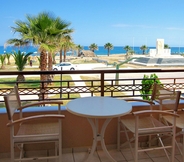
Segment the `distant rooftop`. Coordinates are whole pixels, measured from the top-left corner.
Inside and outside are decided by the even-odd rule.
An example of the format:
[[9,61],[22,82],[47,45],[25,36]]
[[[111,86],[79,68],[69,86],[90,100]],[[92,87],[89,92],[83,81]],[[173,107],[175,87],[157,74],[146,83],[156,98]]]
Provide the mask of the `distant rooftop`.
[[134,59],[128,63],[143,65],[146,66],[184,66],[184,57],[180,56],[174,56],[172,57],[139,57],[135,59]]

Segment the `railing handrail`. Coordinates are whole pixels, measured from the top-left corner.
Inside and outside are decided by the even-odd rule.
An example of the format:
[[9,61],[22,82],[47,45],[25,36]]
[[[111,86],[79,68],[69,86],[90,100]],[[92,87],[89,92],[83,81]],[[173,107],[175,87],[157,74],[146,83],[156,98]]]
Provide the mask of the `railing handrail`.
[[72,71],[68,70],[60,71],[6,71],[0,72],[0,76],[3,75],[16,75],[21,74],[30,75],[37,74],[35,75],[42,74],[75,74],[77,73],[82,74],[86,74],[103,73],[118,73],[116,72],[121,73],[135,73],[140,72],[138,73],[151,72],[149,73],[154,72],[164,72],[162,73],[167,72],[184,72],[184,69],[125,69],[113,70],[111,69],[105,70],[101,69],[103,70],[76,70]]
[[[107,95],[114,97],[141,97],[140,92],[142,86],[141,81],[144,77],[137,77],[134,74],[139,74],[139,73],[143,76],[143,74],[158,73],[167,73],[167,76],[166,78],[163,74],[162,77],[158,78],[165,82],[167,87],[173,87],[180,90],[184,91],[184,74],[183,76],[184,69],[121,69],[117,70],[107,69],[103,69],[101,70],[81,70],[67,71],[69,70],[63,71],[20,71],[22,72],[16,71],[6,71],[0,72],[0,78],[2,77],[6,78],[6,76],[10,77],[10,76],[14,77],[20,75],[30,76],[51,75],[59,75],[61,76],[59,80],[49,81],[42,81],[38,80],[37,83],[41,83],[41,86],[36,88],[35,87],[27,88],[28,86],[24,88],[18,85],[28,84],[34,83],[32,82],[16,82],[12,83],[8,81],[5,83],[10,84],[17,84],[22,95],[33,95],[42,96],[41,100],[49,99],[43,96],[51,94],[55,95],[60,94],[60,99],[65,100],[70,100],[76,97],[70,97],[75,94],[87,94],[91,96],[98,94],[102,96]],[[76,74],[82,75],[85,74],[98,74],[98,78],[89,80],[79,80],[77,79],[65,80],[62,78],[66,75],[71,75]],[[11,88],[5,88],[0,87],[0,97],[4,96],[10,92]],[[57,86],[44,87],[44,83],[56,83],[58,82]],[[88,85],[74,85],[78,82],[88,82]],[[176,73],[181,73],[183,75],[175,76]],[[0,102],[3,102],[2,98],[0,98]],[[119,94],[114,93],[123,93],[123,95]],[[174,75],[168,75],[168,74],[172,73]],[[4,82],[0,82],[1,86]],[[41,98],[33,100],[40,100]],[[53,100],[59,98],[52,98]],[[24,101],[30,100],[29,98]],[[109,75],[113,73],[115,75]],[[99,85],[95,85],[96,82]],[[135,73],[132,75],[128,74]],[[65,85],[62,84],[65,83]],[[108,75],[105,74],[110,74]]]

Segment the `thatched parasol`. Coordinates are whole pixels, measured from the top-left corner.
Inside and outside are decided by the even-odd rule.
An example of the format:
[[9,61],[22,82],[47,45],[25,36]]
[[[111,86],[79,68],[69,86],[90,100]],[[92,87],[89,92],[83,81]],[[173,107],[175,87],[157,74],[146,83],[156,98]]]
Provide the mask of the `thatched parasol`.
[[96,56],[95,53],[89,50],[82,50],[79,55],[79,57],[83,56],[84,57],[95,57]]

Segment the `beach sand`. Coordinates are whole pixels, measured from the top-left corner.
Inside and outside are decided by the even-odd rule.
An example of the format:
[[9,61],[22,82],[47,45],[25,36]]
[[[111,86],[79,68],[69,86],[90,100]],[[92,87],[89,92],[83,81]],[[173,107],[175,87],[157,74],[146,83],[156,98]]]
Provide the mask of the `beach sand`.
[[[93,60],[94,57],[82,57],[84,58],[73,56],[66,56],[67,60],[65,61],[75,64],[94,64],[97,68],[99,63]],[[120,62],[126,60],[125,55],[126,54],[110,54],[110,56],[104,55],[99,55],[95,58],[97,58],[101,60],[107,61],[109,64],[110,65],[114,64],[115,62],[119,64]],[[127,63],[123,64],[122,68],[125,67],[131,68],[134,69],[140,69],[144,68],[155,69],[159,68],[164,69],[171,69],[173,68],[172,66],[168,67],[169,66],[164,67],[163,65],[162,67],[156,66],[158,67],[148,66],[138,65],[136,64]],[[39,63],[37,57],[38,56],[35,56],[31,58],[33,61],[33,67],[37,67]],[[10,59],[11,65],[13,65],[14,61],[14,59],[12,55]],[[135,55],[132,57],[146,57],[146,55]],[[56,63],[59,63],[60,59],[59,56],[56,56]],[[174,68],[183,68],[183,66],[175,66]],[[104,63],[100,63],[103,64],[106,66],[108,65]]]

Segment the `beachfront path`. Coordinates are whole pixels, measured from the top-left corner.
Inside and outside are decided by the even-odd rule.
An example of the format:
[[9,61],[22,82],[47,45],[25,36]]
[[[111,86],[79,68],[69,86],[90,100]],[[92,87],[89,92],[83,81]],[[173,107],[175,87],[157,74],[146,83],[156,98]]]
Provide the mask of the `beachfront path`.
[[[99,63],[95,63],[91,64],[81,64],[77,65],[77,70],[85,70],[83,69],[88,70],[93,70],[94,68],[107,67],[105,64]],[[72,80],[81,80],[81,79],[80,75],[76,74],[73,74],[72,76],[71,74]],[[81,82],[83,81],[79,82],[75,82],[75,86],[80,86],[78,87],[82,86],[86,86],[85,82]],[[80,93],[80,96],[83,97],[88,97],[92,95],[89,93]]]
[[[72,80],[81,80],[81,79],[80,75],[76,74],[72,75],[71,74]],[[81,87],[82,86],[86,86],[85,82],[75,82],[75,86],[77,86]],[[80,97],[88,97],[92,95],[89,93],[80,93]]]

